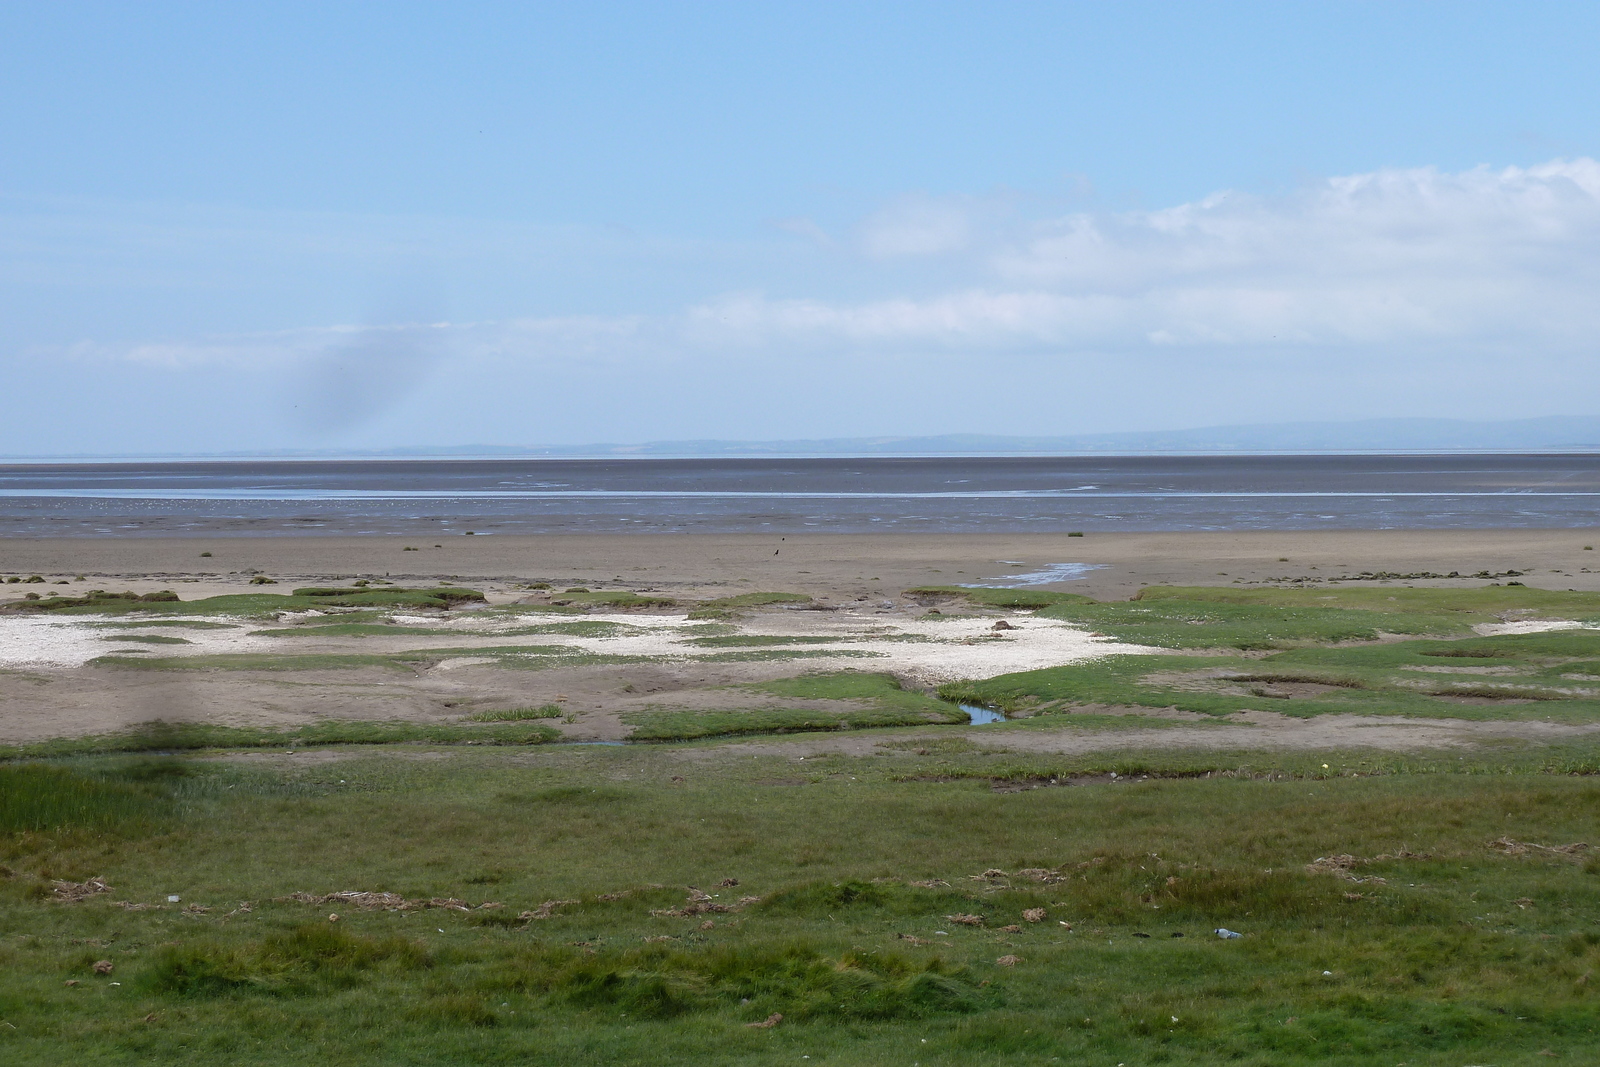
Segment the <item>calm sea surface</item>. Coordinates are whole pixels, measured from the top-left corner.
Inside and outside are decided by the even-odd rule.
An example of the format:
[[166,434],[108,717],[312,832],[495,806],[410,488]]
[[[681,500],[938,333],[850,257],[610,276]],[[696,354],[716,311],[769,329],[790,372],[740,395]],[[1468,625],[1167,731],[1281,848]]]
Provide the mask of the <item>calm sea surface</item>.
[[1600,518],[1600,454],[1540,455],[1355,456],[999,457],[676,459],[501,459],[164,462],[0,465],[0,536],[123,536],[183,534],[339,534],[444,531],[477,533],[869,531],[942,532],[1388,528],[1592,527]]

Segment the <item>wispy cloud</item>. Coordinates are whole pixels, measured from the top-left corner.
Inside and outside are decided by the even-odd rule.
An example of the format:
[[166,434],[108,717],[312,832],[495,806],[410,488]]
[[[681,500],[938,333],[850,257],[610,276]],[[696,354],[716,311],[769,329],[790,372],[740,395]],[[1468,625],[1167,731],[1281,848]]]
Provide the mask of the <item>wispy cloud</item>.
[[968,198],[901,206],[864,224],[863,250],[870,256],[968,253],[971,285],[956,291],[860,303],[732,296],[689,312],[698,330],[719,323],[742,339],[834,335],[840,338],[981,346],[1005,345],[1365,345],[1447,341],[1468,346],[1586,344],[1600,323],[1592,293],[1600,275],[1600,163],[1581,158],[1533,167],[1445,174],[1432,169],[1391,170],[1327,180],[1278,199],[1229,193],[1159,211],[1075,214],[1041,221],[1005,221]]
[[[1468,394],[1516,406],[1505,415],[1583,410],[1600,403],[1595,353],[1600,324],[1600,162],[1575,158],[1532,167],[1441,172],[1430,168],[1385,170],[1318,181],[1279,197],[1222,192],[1195,202],[1153,211],[1082,211],[1042,218],[1017,210],[1009,198],[914,196],[893,202],[838,236],[803,220],[782,225],[807,240],[823,268],[849,277],[848,286],[820,273],[811,294],[791,277],[784,293],[753,287],[650,313],[543,316],[366,329],[344,326],[60,349],[54,357],[138,365],[173,379],[196,367],[231,366],[241,373],[284,374],[330,433],[399,404],[421,384],[508,410],[552,395],[610,395],[636,407],[667,396],[704,397],[706,411],[745,395],[822,396],[827,384],[881,378],[925,396],[969,397],[1000,364],[1045,386],[1066,379],[1103,397],[1143,396],[1154,419],[1219,396],[1298,396],[1307,416],[1457,412]],[[1362,374],[1382,374],[1390,387],[1383,405],[1363,407]],[[707,435],[750,431],[697,419],[679,432]],[[920,276],[905,265],[937,261],[938,271]],[[914,382],[903,371],[913,356],[918,362]],[[1517,387],[1505,385],[1513,357]]]

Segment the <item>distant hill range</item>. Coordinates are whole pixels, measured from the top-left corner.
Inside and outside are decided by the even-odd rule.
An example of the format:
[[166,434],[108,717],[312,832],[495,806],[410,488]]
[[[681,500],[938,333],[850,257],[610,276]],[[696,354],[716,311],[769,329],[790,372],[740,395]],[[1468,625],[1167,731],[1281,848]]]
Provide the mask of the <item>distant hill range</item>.
[[[545,457],[713,457],[871,455],[892,456],[1074,454],[1293,453],[1600,452],[1600,416],[1557,416],[1503,421],[1406,418],[1241,425],[1165,431],[1046,436],[961,434],[749,441],[719,440],[675,440],[627,444],[414,446],[383,449],[321,449],[143,455],[140,459],[258,458]],[[52,460],[114,459],[119,457],[79,455]],[[26,462],[29,457],[14,455],[5,458]]]
[[1224,426],[1172,431],[1106,433],[1063,436],[1023,436],[963,434],[751,441],[689,440],[571,446],[473,446],[384,450],[371,455],[681,456],[1048,454],[1375,452],[1437,452],[1600,451],[1600,417],[1571,416],[1499,421],[1408,418]]

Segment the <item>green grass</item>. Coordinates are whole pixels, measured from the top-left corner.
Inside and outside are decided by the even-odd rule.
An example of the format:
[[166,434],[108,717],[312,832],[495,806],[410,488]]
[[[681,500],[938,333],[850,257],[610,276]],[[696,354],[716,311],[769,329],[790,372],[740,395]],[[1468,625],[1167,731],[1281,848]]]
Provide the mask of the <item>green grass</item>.
[[1382,633],[1440,636],[1469,633],[1470,621],[1435,614],[1388,612],[1295,604],[1264,604],[1166,595],[1165,591],[1146,590],[1144,596],[1133,602],[1060,604],[1039,611],[1040,616],[1072,622],[1126,642],[1170,648],[1235,648],[1245,650],[1277,649],[1303,644],[1377,640]]
[[1470,618],[1474,622],[1497,622],[1497,613],[1515,611],[1523,618],[1571,618],[1600,614],[1600,593],[1563,591],[1526,587],[1485,586],[1478,588],[1399,588],[1391,586],[1354,586],[1342,585],[1301,589],[1206,587],[1151,587],[1145,590],[1143,598],[1156,597],[1277,606],[1308,607],[1329,606],[1386,613],[1427,614]]
[[[464,636],[473,632],[462,628],[409,626],[392,623],[369,621],[357,621],[305,624],[252,631],[252,636],[333,638],[346,637],[396,636]],[[609,621],[594,620],[510,627],[494,631],[493,636],[506,637],[554,634],[587,637],[613,637],[638,632],[640,628]]]
[[506,719],[469,717],[456,722],[424,723],[400,721],[328,720],[286,729],[155,722],[117,733],[66,738],[16,745],[0,745],[0,760],[33,759],[113,753],[154,753],[218,749],[300,748],[314,746],[423,744],[436,745],[537,745],[559,740],[561,734],[551,727],[515,725],[528,719],[551,717],[529,715]]
[[142,619],[134,622],[101,622],[89,624],[101,628],[115,630],[161,628],[172,628],[202,630],[238,629],[238,624],[218,622],[198,619]]
[[99,614],[216,615],[266,618],[283,612],[322,610],[332,607],[373,608],[447,609],[461,604],[481,602],[486,598],[478,591],[453,587],[419,589],[393,588],[331,588],[307,587],[288,594],[264,593],[232,594],[181,602],[175,594],[161,593],[135,597],[133,593],[78,597],[48,597],[36,601],[14,600],[0,605],[6,611],[63,614]]
[[585,608],[595,608],[599,607],[623,609],[668,608],[676,606],[676,601],[669,597],[653,594],[639,594],[624,590],[592,591],[564,592],[556,595],[551,602],[555,607],[574,606]]
[[955,599],[962,600],[979,607],[1010,609],[1039,609],[1061,604],[1083,604],[1094,603],[1091,599],[1081,595],[1027,588],[1017,589],[953,586],[923,586],[905,590],[905,595],[932,602]]
[[[77,797],[58,814],[6,822],[0,854],[0,1054],[9,1065],[68,1061],[262,1064],[512,1062],[523,1064],[968,1064],[1519,1065],[1596,1059],[1593,976],[1600,963],[1600,865],[1589,852],[1507,851],[1501,839],[1555,846],[1600,838],[1600,753],[1593,746],[1415,758],[1366,753],[999,755],[957,749],[836,758],[702,751],[692,762],[669,749],[449,749],[446,759],[398,759],[379,748],[316,761],[88,758],[0,767],[0,799]],[[463,901],[471,908],[386,911],[288,898],[349,888]],[[1158,777],[1116,785],[996,792],[990,781],[1060,782],[1111,768]],[[114,888],[75,905],[51,901],[53,881],[95,877]],[[1360,883],[1305,868],[1314,858],[1344,854]],[[834,692],[870,682],[834,676],[809,683]],[[1244,932],[1239,942],[1209,936],[1216,925]],[[775,1012],[785,1019],[770,1030],[745,1026]],[[983,916],[980,927],[951,923],[957,913]]]
[[1181,649],[1224,648],[1267,650],[1318,644],[1376,640],[1383,634],[1444,637],[1468,634],[1474,624],[1500,622],[1502,613],[1513,612],[1518,619],[1588,619],[1600,615],[1600,594],[1563,592],[1530,588],[1426,589],[1341,585],[1302,589],[1210,587],[1146,587],[1131,601],[1096,602],[1082,596],[1033,590],[975,589],[928,587],[906,591],[920,597],[959,597],[974,605],[992,608],[1036,608],[1038,616],[1069,621],[1127,642]]
[[560,718],[567,713],[558,704],[550,703],[535,707],[525,707],[494,711],[485,711],[466,716],[467,721],[480,722],[509,722],[556,718]]
[[[1333,712],[1459,718],[1533,718],[1572,722],[1600,722],[1600,630],[1575,630],[1490,638],[1470,636],[1472,626],[1509,619],[1586,619],[1600,607],[1600,594],[1491,586],[1475,589],[1422,589],[1342,586],[1306,589],[1149,587],[1132,601],[1099,603],[1071,597],[1037,610],[1040,617],[1062,619],[1121,640],[1165,648],[1214,652],[1206,656],[1114,656],[1096,662],[948,684],[940,695],[1040,716],[1092,704],[1176,709],[1220,716],[1251,708],[1304,717]],[[1231,652],[1272,653],[1247,659]],[[1411,639],[1380,643],[1385,634]]]
[[166,645],[184,645],[194,643],[186,638],[167,635],[153,634],[115,634],[105,636],[101,639],[108,641]]
[[767,708],[729,711],[701,711],[685,710],[628,712],[622,718],[634,728],[628,736],[634,741],[684,741],[720,736],[814,732],[927,725],[931,723],[965,723],[968,717],[944,702],[936,702],[942,706],[925,710],[882,707],[843,711],[829,711]]
[[106,831],[126,829],[130,825],[146,823],[171,807],[160,789],[151,788],[162,768],[181,773],[187,769],[175,761],[165,761],[136,769],[114,765],[98,766],[90,773],[76,773],[61,767],[34,764],[0,766],[0,834],[7,835],[73,830]]
[[322,605],[342,607],[401,607],[446,608],[465,603],[483,603],[486,599],[482,593],[475,590],[442,585],[436,587],[420,588],[386,587],[382,588],[310,587],[293,590],[292,596],[301,599],[308,599]]
[[[1600,631],[1556,631],[1545,633],[1448,641],[1420,640],[1359,646],[1290,649],[1256,659],[1225,656],[1115,656],[1091,663],[1001,676],[982,681],[947,684],[940,691],[946,698],[980,702],[1015,712],[1042,714],[1088,704],[1164,707],[1221,716],[1245,709],[1266,710],[1303,718],[1329,712],[1482,719],[1533,718],[1572,722],[1600,722],[1600,675],[1586,675],[1600,657]],[[1332,687],[1313,696],[1289,696],[1291,686],[1308,684]],[[1461,704],[1461,697],[1527,703]],[[1494,675],[1471,673],[1486,668],[1514,672]],[[1239,691],[1231,694],[1218,691],[1223,685]],[[1224,673],[1226,677],[1204,678],[1207,673]]]
[[[946,702],[868,670],[820,672],[745,687],[767,701],[828,703],[816,708],[631,712],[636,739],[700,740],[696,746],[561,747],[538,707],[438,723],[325,721],[289,731],[182,724],[0,750],[0,1058],[0,1062],[212,1064],[968,1064],[1509,1065],[1600,1060],[1595,1005],[1600,950],[1600,744],[1590,740],[1402,754],[1371,751],[1111,751],[1080,755],[992,747],[1045,726],[1117,726],[1117,707],[1177,707],[1217,716],[1247,707],[1303,716],[1339,712],[1600,722],[1600,632],[1468,637],[1470,625],[1505,617],[1593,618],[1593,596],[1514,588],[1407,590],[1363,584],[1298,589],[1151,590],[1126,605],[1006,590],[959,591],[977,606],[1035,609],[1121,637],[1203,654],[1127,657],[946,687],[941,692],[1031,716],[980,730],[932,728],[962,717]],[[535,644],[323,659],[322,666],[412,665],[468,655],[524,667],[631,661]],[[848,742],[861,756],[831,755],[799,737],[717,746],[719,735],[883,728]],[[718,630],[697,633],[714,658],[793,658],[839,651],[731,642]],[[316,656],[125,658],[130,669],[187,665],[314,664]],[[396,892],[418,905],[393,912],[290,897],[343,890]],[[57,884],[95,878],[115,888],[76,904],[56,901]],[[1348,877],[1307,869],[1314,859],[1342,856]],[[1245,933],[1237,942],[1210,936],[1217,925]],[[331,625],[372,625],[366,612]],[[1089,703],[1111,714],[1064,714]]]
[[340,670],[376,667],[405,670],[430,666],[452,658],[485,658],[495,660],[497,666],[520,669],[536,669],[554,665],[578,666],[638,662],[642,658],[591,654],[563,645],[511,645],[505,646],[427,648],[382,654],[340,653],[279,654],[259,653],[225,653],[167,657],[131,657],[113,654],[90,660],[92,666],[140,670],[185,671],[271,671]]
[[659,710],[632,712],[623,717],[633,728],[630,738],[643,741],[681,741],[733,735],[772,734],[966,723],[967,715],[950,703],[916,691],[903,689],[893,676],[880,673],[847,671],[815,674],[743,686],[750,692],[790,699],[849,702],[855,705],[823,710],[758,708],[731,711]]
[[375,667],[407,669],[397,657],[340,653],[293,655],[277,655],[262,653],[221,653],[177,657],[131,657],[115,654],[97,657],[89,662],[91,666],[120,669],[172,671],[269,671],[336,670]]
[[750,609],[785,603],[810,603],[812,599],[809,595],[783,592],[751,592],[700,602],[689,610],[688,618],[692,620],[712,620],[741,618]]
[[396,624],[361,622],[347,622],[280,627],[251,631],[251,636],[328,638],[384,636],[425,636],[460,635],[462,631],[450,628],[405,626]]

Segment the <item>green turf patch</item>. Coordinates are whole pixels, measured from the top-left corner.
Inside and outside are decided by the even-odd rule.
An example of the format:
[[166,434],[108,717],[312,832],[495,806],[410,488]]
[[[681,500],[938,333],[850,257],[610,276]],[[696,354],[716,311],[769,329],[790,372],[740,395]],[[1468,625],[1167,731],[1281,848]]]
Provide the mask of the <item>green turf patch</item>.
[[324,605],[340,607],[399,607],[446,608],[461,604],[486,602],[485,595],[476,590],[447,586],[427,588],[384,587],[380,588],[307,587],[294,590],[292,595],[296,598],[308,599]]
[[426,636],[459,635],[463,632],[457,629],[362,622],[345,622],[270,628],[252,631],[250,636],[325,638],[391,636]]
[[1581,673],[1600,653],[1600,631],[1556,631],[1544,633],[1447,641],[1422,640],[1335,648],[1295,648],[1254,660],[1240,657],[1115,656],[1091,663],[1001,676],[983,681],[946,684],[939,691],[945,698],[983,703],[1017,713],[1046,714],[1084,705],[1165,707],[1220,716],[1251,708],[1301,717],[1332,713],[1464,718],[1535,718],[1571,722],[1600,721],[1600,679]]
[[638,741],[681,741],[733,735],[836,731],[840,730],[916,726],[967,721],[966,714],[945,704],[939,707],[917,710],[883,707],[835,712],[795,709],[754,709],[731,711],[643,711],[624,713],[623,720],[634,727],[629,738]]
[[194,643],[186,638],[167,635],[153,634],[116,634],[102,637],[105,641],[125,642],[164,645],[186,645]]
[[[807,1056],[845,1063],[1023,1061],[1290,1064],[1381,1062],[1527,1062],[1547,1047],[1582,1061],[1598,1051],[1585,975],[1600,963],[1592,864],[1579,848],[1597,792],[1592,779],[1544,775],[1519,756],[1464,774],[1456,757],[1359,768],[1331,754],[1255,756],[1057,757],[948,752],[862,759],[695,761],[647,748],[552,750],[537,767],[466,749],[447,762],[367,758],[283,765],[202,761],[137,788],[162,804],[155,819],[118,820],[114,852],[85,825],[12,832],[0,886],[0,919],[33,935],[8,941],[0,977],[9,1063],[106,1057],[133,1039],[168,1062],[304,1063],[405,1058],[563,1064],[601,1053],[605,1062],[781,1063]],[[995,790],[1001,768],[1080,775],[1113,766],[1154,776],[1122,785]],[[290,898],[348,887],[390,891],[409,902],[404,912]],[[55,903],[51,878],[114,885],[78,903]],[[51,768],[93,780],[102,769],[84,760]],[[1244,932],[1237,942],[1211,935],[1219,925]],[[92,963],[112,959],[115,975],[96,976]],[[155,905],[126,912],[113,899]]]
[[582,608],[609,608],[622,610],[658,608],[662,609],[674,607],[677,602],[669,597],[653,594],[639,594],[624,590],[604,591],[591,591],[584,590],[564,592],[554,595],[551,604],[558,607],[572,606]]
[[686,740],[734,734],[768,734],[959,723],[968,722],[967,714],[950,703],[916,691],[902,689],[895,677],[880,673],[848,671],[813,674],[744,686],[748,691],[790,699],[854,702],[858,707],[839,710],[773,709],[765,708],[731,711],[644,711],[631,713],[624,719],[636,728],[630,736],[637,740]]
[[123,630],[161,628],[172,628],[198,630],[223,630],[240,628],[238,624],[198,619],[142,619],[134,622],[94,622],[87,624],[96,628],[112,630]]
[[183,772],[182,765],[169,762],[138,767],[107,765],[85,770],[34,764],[0,766],[0,835],[27,832],[48,832],[65,830],[116,831],[149,824],[153,819],[170,813],[171,804],[165,790],[153,787],[162,770]]
[[956,586],[922,586],[905,590],[905,595],[932,602],[956,599],[984,608],[1023,609],[1039,609],[1061,604],[1089,604],[1094,602],[1086,596],[1035,589],[1014,589]]
[[278,934],[233,944],[200,940],[161,948],[139,974],[136,985],[141,992],[182,1002],[245,994],[281,996],[317,996],[365,983],[380,973],[403,975],[425,971],[434,962],[423,945],[399,936],[363,937],[331,924],[302,925]]
[[547,634],[594,638],[607,638],[625,636],[648,632],[647,628],[606,620],[580,620],[568,622],[551,623],[505,629],[496,631],[497,636],[529,636]]
[[0,746],[0,759],[25,759],[117,753],[156,753],[216,749],[251,749],[289,747],[398,744],[477,745],[539,745],[560,739],[560,732],[549,726],[526,724],[528,719],[548,716],[514,716],[510,718],[463,719],[455,722],[419,723],[401,721],[329,720],[285,729],[189,724],[149,723],[128,731],[94,736],[55,739],[27,744]]
[[501,666],[520,668],[539,668],[559,664],[573,666],[638,662],[642,658],[595,655],[563,645],[508,645],[504,646],[427,648],[383,654],[339,653],[274,654],[268,653],[228,653],[152,658],[112,654],[90,660],[92,666],[145,670],[182,671],[282,671],[337,670],[382,667],[397,669],[427,668],[449,659],[482,658],[495,660]]
[[1529,588],[1423,589],[1342,585],[1316,588],[1146,587],[1131,601],[1096,602],[1078,595],[1029,590],[966,589],[961,587],[924,587],[906,591],[918,597],[959,597],[974,605],[998,608],[1035,608],[1040,616],[1068,621],[1123,641],[1165,648],[1267,650],[1322,644],[1376,640],[1385,634],[1409,636],[1451,636],[1468,634],[1474,624],[1499,622],[1511,612],[1517,619],[1586,619],[1600,612],[1600,594],[1562,592]]
[[1448,617],[1469,617],[1472,622],[1498,622],[1502,613],[1515,612],[1521,618],[1576,618],[1600,613],[1600,593],[1549,590],[1533,587],[1488,586],[1477,588],[1400,588],[1389,586],[1360,586],[1342,585],[1300,589],[1218,587],[1147,587],[1139,598],[1181,599],[1288,607],[1335,607],[1381,613],[1438,615]]
[[1470,621],[1429,614],[1372,611],[1292,604],[1258,604],[1166,595],[1162,590],[1146,590],[1144,596],[1132,602],[1060,604],[1039,611],[1040,616],[1071,622],[1125,642],[1169,648],[1235,648],[1243,650],[1268,650],[1308,644],[1377,640],[1383,632],[1410,635],[1445,635],[1469,632]]
[[551,703],[533,707],[526,707],[475,713],[465,717],[467,721],[478,722],[511,722],[555,718],[560,718],[565,715],[565,710],[558,704]]
[[998,1004],[1001,998],[969,968],[951,965],[937,955],[916,958],[903,952],[849,952],[829,957],[804,940],[756,946],[732,946],[718,951],[662,946],[585,953],[569,947],[538,946],[496,976],[502,989],[536,993],[579,1009],[602,1008],[645,1019],[671,1019],[704,1012],[738,1010],[740,1015],[758,1020],[769,1007],[786,1006],[785,1018],[795,1021],[914,1020],[967,1013]]
[[482,593],[474,590],[445,586],[425,589],[352,587],[348,588],[307,587],[288,594],[262,593],[232,594],[182,602],[174,593],[166,592],[138,595],[130,593],[108,594],[94,592],[82,597],[55,597],[5,602],[0,608],[9,612],[65,614],[103,614],[214,615],[252,617],[267,617],[282,613],[341,608],[391,609],[396,608],[444,610],[458,605],[485,601]]
[[373,667],[404,668],[403,662],[395,657],[373,655],[332,653],[328,654],[278,655],[263,653],[224,653],[176,657],[133,657],[115,654],[95,658],[89,661],[89,666],[122,669],[156,671],[283,671],[355,669]]
[[689,610],[688,619],[696,620],[736,619],[747,613],[750,609],[785,603],[811,603],[812,597],[803,594],[780,592],[752,592],[700,602]]
[[[428,760],[378,749],[310,760],[160,757],[142,778],[126,756],[0,769],[0,796],[87,796],[84,814],[28,819],[4,829],[0,923],[27,932],[0,945],[6,1063],[118,1060],[131,1048],[162,1062],[262,1065],[379,1062],[839,1064],[1008,1062],[1241,1064],[1482,1063],[1588,1062],[1599,1054],[1590,986],[1600,961],[1600,866],[1583,846],[1600,793],[1593,777],[1551,772],[1545,750],[1407,757],[1352,753],[991,754],[953,749],[856,758],[696,754],[637,746],[519,754],[465,747]],[[392,909],[320,896],[343,888],[391,893]],[[1563,757],[1595,765],[1593,745]],[[21,788],[13,771],[49,777]]]

